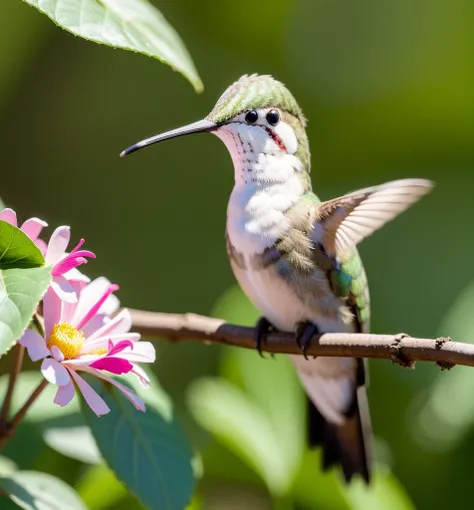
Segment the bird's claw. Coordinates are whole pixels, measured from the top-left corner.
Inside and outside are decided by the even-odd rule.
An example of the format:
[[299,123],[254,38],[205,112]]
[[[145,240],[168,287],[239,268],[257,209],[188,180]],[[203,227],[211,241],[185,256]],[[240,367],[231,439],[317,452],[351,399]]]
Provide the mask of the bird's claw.
[[273,328],[270,322],[264,317],[260,317],[255,327],[254,340],[255,346],[260,356],[263,358],[265,357],[262,351],[262,344],[266,342],[267,335]]
[[307,354],[307,350],[311,343],[312,338],[314,335],[319,334],[319,330],[317,326],[312,322],[306,321],[307,322],[302,322],[297,325],[295,336],[297,345],[302,351],[304,358],[308,360]]

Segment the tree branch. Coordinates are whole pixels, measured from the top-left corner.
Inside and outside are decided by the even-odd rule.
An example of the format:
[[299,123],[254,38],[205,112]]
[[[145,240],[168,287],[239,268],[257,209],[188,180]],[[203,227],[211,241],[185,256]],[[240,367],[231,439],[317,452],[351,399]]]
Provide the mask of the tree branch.
[[[308,356],[320,356],[389,359],[407,368],[413,368],[415,361],[434,361],[441,369],[449,369],[456,365],[474,366],[474,345],[452,341],[448,338],[428,339],[411,337],[404,334],[393,335],[327,333],[320,335],[315,335],[307,352]],[[254,328],[233,325],[221,320],[193,314],[171,314],[150,312],[130,309],[132,316],[133,330],[146,337],[156,339],[166,339],[172,342],[191,341],[203,341],[207,343],[216,343],[245,348],[254,349]],[[273,332],[268,335],[267,342],[262,346],[262,350],[271,353],[302,354],[292,333]]]

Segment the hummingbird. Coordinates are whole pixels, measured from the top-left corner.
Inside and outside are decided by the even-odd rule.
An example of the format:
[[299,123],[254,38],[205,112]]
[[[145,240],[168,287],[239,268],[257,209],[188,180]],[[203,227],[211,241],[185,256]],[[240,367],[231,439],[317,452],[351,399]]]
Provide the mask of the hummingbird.
[[370,301],[367,277],[356,245],[430,191],[433,183],[424,179],[402,179],[367,188],[324,202],[312,191],[309,142],[306,133],[306,119],[292,94],[282,83],[267,75],[252,74],[243,76],[226,90],[205,119],[143,140],[123,151],[122,156],[164,140],[194,133],[212,133],[222,140],[230,153],[234,167],[235,183],[227,206],[226,247],[233,272],[243,291],[262,315],[255,328],[255,341],[259,352],[269,330],[293,332],[303,355],[290,355],[308,398],[308,438],[310,446],[322,446],[322,470],[340,465],[347,483],[357,474],[369,484],[371,473],[371,423],[366,393],[367,370],[363,359],[328,357],[307,358],[306,351],[314,334],[333,332],[369,332]]

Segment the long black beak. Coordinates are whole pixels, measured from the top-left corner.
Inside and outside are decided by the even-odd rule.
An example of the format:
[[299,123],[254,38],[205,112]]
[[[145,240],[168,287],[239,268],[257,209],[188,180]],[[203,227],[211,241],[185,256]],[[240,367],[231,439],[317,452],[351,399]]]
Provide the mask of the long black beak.
[[203,132],[209,132],[217,128],[218,124],[212,122],[207,120],[201,120],[194,123],[145,139],[133,145],[121,152],[120,157],[123,157],[140,149],[162,141],[168,139],[189,134]]

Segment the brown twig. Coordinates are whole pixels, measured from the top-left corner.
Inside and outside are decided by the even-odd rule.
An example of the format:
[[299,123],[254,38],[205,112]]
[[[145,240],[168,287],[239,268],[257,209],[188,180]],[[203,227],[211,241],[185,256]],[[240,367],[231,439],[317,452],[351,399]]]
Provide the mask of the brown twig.
[[[389,359],[405,367],[412,368],[415,361],[433,361],[441,368],[445,369],[457,365],[474,366],[474,345],[465,343],[453,342],[447,338],[430,339],[414,338],[404,334],[393,335],[328,333],[320,335],[316,335],[307,351],[308,356],[321,356]],[[228,345],[245,348],[254,349],[254,328],[234,325],[218,319],[192,314],[172,314],[149,312],[130,309],[132,315],[133,329],[146,337],[157,339],[166,339],[173,342],[188,341],[194,340]],[[295,341],[293,333],[272,332],[268,335],[267,342],[262,346],[262,350],[271,353],[302,354]]]
[[48,384],[48,380],[43,379],[30,396],[21,408],[15,415],[11,421],[0,431],[0,451],[3,449],[6,443],[12,436],[16,428],[24,417],[31,406],[35,401]]
[[17,377],[21,369],[24,353],[24,347],[18,344],[14,349],[14,357],[12,362],[7,390],[4,399],[0,415],[0,427],[4,427],[8,419],[14,388],[16,383]]

